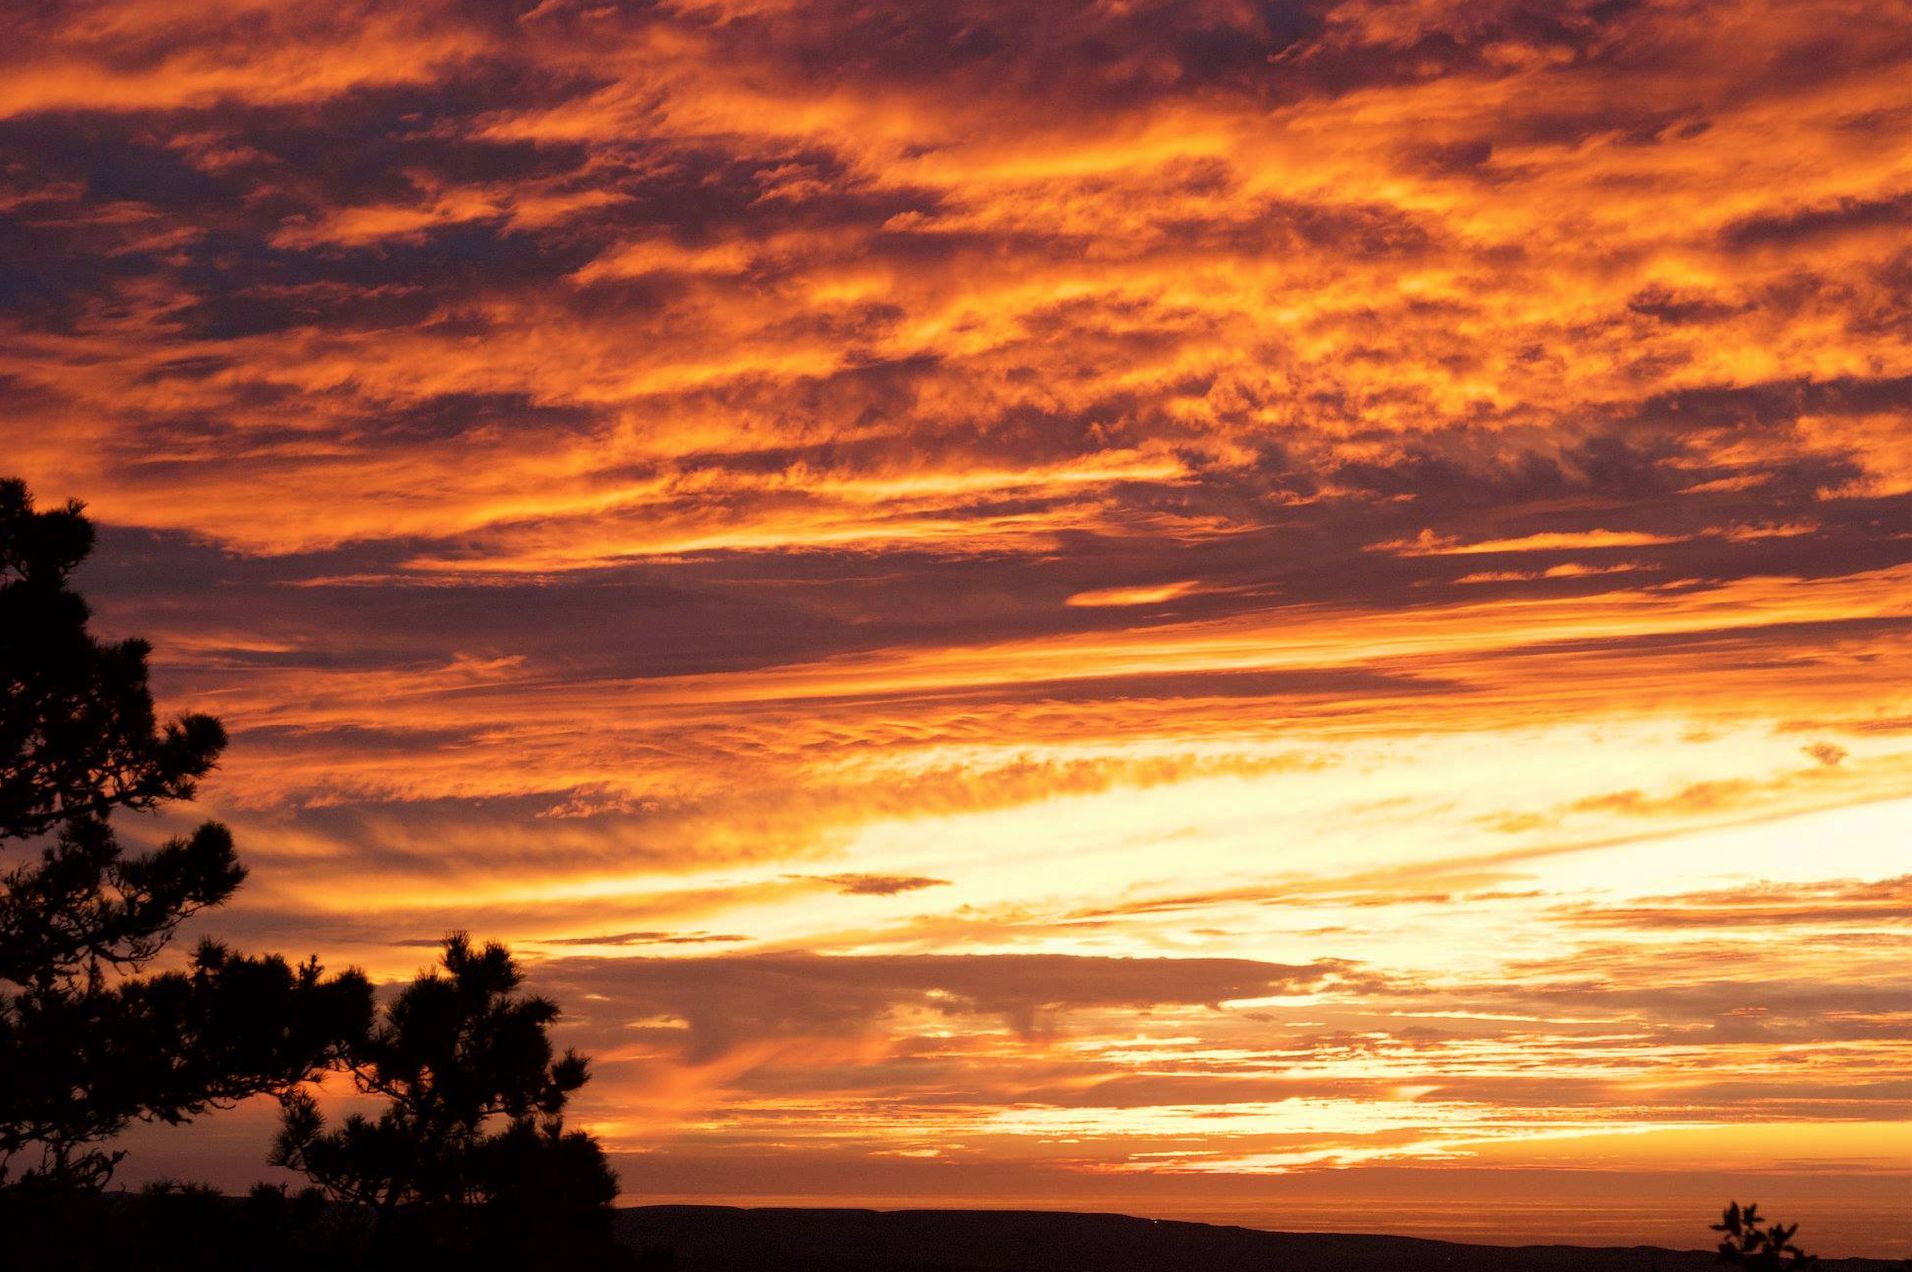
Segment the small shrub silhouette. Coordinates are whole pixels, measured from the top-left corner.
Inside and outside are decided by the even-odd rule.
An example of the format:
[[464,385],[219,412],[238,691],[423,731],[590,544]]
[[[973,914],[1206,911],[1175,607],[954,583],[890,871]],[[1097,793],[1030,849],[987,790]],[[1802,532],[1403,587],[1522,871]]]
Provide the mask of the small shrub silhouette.
[[1732,1201],[1723,1213],[1722,1222],[1711,1226],[1712,1230],[1724,1234],[1718,1246],[1718,1261],[1764,1272],[1785,1268],[1808,1268],[1817,1264],[1818,1259],[1791,1243],[1799,1225],[1787,1226],[1774,1220],[1762,1228],[1756,1202],[1743,1207]]

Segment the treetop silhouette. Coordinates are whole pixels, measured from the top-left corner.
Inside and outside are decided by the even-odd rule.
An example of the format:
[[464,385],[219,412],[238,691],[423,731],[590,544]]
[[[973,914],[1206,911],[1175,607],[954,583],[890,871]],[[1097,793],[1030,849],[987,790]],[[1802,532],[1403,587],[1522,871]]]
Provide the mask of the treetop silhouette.
[[354,1113],[330,1129],[310,1094],[296,1090],[283,1097],[284,1117],[272,1164],[301,1171],[334,1198],[375,1212],[388,1249],[408,1242],[436,1249],[474,1244],[536,1251],[540,1258],[608,1239],[610,1210],[618,1186],[594,1137],[564,1127],[562,1113],[570,1096],[588,1080],[587,1061],[572,1051],[556,1056],[547,1032],[559,1009],[544,997],[520,994],[524,974],[506,949],[496,943],[475,948],[462,932],[444,941],[440,968],[423,972],[383,1008],[382,1019],[353,1053],[358,1091],[386,1098],[386,1107],[376,1118]]
[[223,727],[210,716],[188,713],[160,728],[147,683],[148,643],[135,638],[105,645],[88,636],[89,608],[69,586],[70,575],[94,548],[95,532],[77,500],[51,512],[36,512],[23,481],[0,480],[0,705],[0,837],[25,838],[85,819],[102,820],[117,807],[144,811],[164,801],[192,799],[198,779],[211,770],[227,740]]

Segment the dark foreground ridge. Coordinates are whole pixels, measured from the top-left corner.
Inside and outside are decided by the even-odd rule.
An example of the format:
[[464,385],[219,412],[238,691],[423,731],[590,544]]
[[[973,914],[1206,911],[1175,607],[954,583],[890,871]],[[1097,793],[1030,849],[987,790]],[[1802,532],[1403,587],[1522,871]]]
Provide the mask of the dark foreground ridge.
[[[1107,1214],[1027,1211],[875,1210],[651,1206],[619,1209],[615,1231],[628,1246],[651,1253],[645,1265],[680,1272],[726,1272],[767,1269],[861,1272],[1342,1272],[1413,1269],[1473,1272],[1696,1272],[1720,1267],[1712,1250],[1675,1251],[1651,1247],[1485,1246],[1385,1235],[1291,1233]],[[1898,1272],[1905,1264],[1871,1259],[1830,1259],[1818,1264],[1822,1272]]]

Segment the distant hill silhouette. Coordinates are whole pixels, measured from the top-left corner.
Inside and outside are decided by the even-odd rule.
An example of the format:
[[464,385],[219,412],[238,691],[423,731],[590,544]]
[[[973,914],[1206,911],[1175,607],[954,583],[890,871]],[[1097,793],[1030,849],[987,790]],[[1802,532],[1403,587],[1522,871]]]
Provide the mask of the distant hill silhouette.
[[[1102,1214],[1060,1212],[739,1208],[709,1206],[651,1206],[619,1209],[615,1226],[619,1238],[635,1249],[671,1248],[671,1272],[1103,1272],[1384,1272],[1419,1269],[1466,1272],[1697,1272],[1719,1268],[1713,1250],[1674,1251],[1652,1247],[1480,1246],[1397,1236],[1293,1233]],[[1902,1272],[1904,1263],[1866,1259],[1823,1259],[1820,1272]],[[1696,1238],[1705,1237],[1704,1223],[1696,1223]]]

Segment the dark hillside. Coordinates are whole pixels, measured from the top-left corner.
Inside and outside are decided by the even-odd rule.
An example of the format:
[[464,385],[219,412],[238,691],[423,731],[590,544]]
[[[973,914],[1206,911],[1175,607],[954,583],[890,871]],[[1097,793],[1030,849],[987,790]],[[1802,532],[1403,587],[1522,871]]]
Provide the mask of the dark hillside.
[[[616,1221],[618,1236],[633,1248],[670,1247],[676,1272],[734,1272],[786,1269],[796,1272],[1179,1272],[1231,1272],[1235,1269],[1304,1272],[1370,1272],[1377,1269],[1438,1269],[1448,1272],[1696,1272],[1719,1267],[1711,1251],[1674,1251],[1650,1247],[1480,1246],[1394,1236],[1290,1233],[1103,1214],[1015,1211],[881,1211],[837,1209],[744,1209],[709,1206],[655,1206],[620,1209]],[[1847,1259],[1822,1261],[1823,1272],[1884,1272],[1904,1266],[1879,1260]]]

